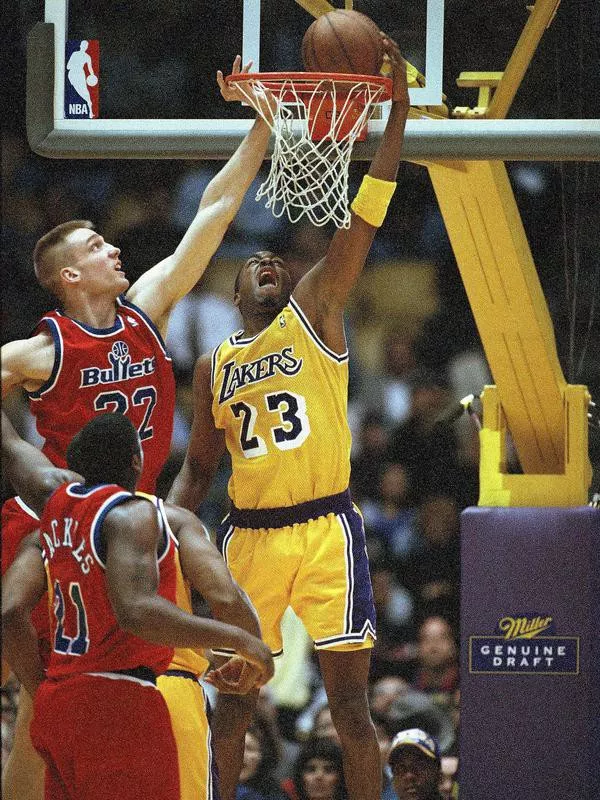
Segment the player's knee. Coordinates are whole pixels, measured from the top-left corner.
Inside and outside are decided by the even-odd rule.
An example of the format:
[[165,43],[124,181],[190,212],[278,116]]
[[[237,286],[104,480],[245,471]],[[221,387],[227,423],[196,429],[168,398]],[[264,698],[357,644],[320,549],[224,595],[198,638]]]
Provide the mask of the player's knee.
[[328,699],[333,723],[341,739],[346,735],[355,738],[369,735],[373,730],[368,704],[366,697],[359,694],[349,695],[345,693],[337,693]]

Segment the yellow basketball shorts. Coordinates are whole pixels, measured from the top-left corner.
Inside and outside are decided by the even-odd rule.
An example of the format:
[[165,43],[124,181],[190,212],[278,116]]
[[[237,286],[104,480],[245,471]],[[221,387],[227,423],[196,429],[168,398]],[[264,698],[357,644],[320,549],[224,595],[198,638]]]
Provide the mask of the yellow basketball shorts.
[[362,517],[351,501],[348,491],[333,496],[282,509],[263,509],[247,511],[234,508],[221,524],[217,536],[217,544],[234,578],[248,594],[259,615],[263,638],[275,655],[281,654],[283,645],[280,627],[282,617],[289,604],[303,622],[317,649],[351,650],[372,647],[375,639],[375,614]]
[[157,686],[167,704],[177,747],[181,790],[180,800],[215,800],[219,797],[215,762],[212,749],[208,703],[203,689],[195,675],[186,671],[170,670],[157,678]]

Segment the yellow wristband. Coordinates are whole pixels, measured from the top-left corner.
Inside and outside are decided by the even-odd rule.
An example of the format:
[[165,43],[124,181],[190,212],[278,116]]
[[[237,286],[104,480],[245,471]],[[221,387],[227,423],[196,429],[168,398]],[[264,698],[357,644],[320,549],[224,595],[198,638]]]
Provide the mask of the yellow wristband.
[[374,178],[367,174],[363,178],[360,188],[351,205],[351,210],[369,224],[375,227],[380,227],[385,218],[389,204],[396,187],[396,182]]

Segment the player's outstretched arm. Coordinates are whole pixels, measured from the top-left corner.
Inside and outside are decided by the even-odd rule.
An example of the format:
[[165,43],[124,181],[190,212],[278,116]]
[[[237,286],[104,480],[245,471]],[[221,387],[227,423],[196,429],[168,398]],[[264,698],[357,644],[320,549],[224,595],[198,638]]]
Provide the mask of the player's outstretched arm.
[[[270,135],[270,127],[258,116],[253,126],[236,151],[226,164],[207,186],[202,196],[197,214],[174,253],[149,270],[136,281],[127,293],[128,299],[140,306],[150,317],[164,334],[169,312],[178,300],[188,293],[201,277],[234,218],[250,185],[254,179],[264,159]],[[218,80],[222,95],[227,100],[240,100],[238,93],[226,85],[220,72]],[[240,57],[236,56],[232,71],[240,72]]]
[[17,433],[5,412],[2,410],[2,463],[6,475],[13,487],[33,511],[40,515],[50,495],[63,483],[82,480],[81,476],[72,471],[55,467],[50,461],[39,449],[22,439]]
[[202,501],[206,496],[221,458],[225,450],[224,432],[215,428],[212,412],[211,367],[211,354],[205,354],[197,360],[194,373],[193,388],[193,419],[189,442],[183,465],[175,480],[167,498],[169,502],[195,512]]
[[401,156],[406,120],[410,106],[405,63],[395,42],[382,34],[386,58],[392,69],[393,84],[391,109],[384,134],[357,196],[351,205],[352,215],[350,227],[336,231],[326,255],[299,282],[292,294],[326,343],[337,352],[343,352],[345,348],[342,323],[342,314],[350,293],[362,270],[377,229],[383,222],[389,201],[393,193]]
[[106,576],[110,600],[118,622],[124,630],[148,641],[173,647],[233,649],[257,667],[260,672],[259,685],[266,683],[272,676],[274,668],[270,651],[260,639],[235,626],[215,620],[197,617],[184,611],[158,594],[159,578],[156,550],[159,533],[158,517],[154,505],[145,500],[136,498],[129,502],[118,506],[108,513],[102,527],[102,532],[107,548]]
[[46,575],[38,542],[39,533],[36,531],[24,540],[16,557],[3,578],[2,601],[2,649],[3,657],[32,698],[45,676],[39,653],[38,636],[31,622],[31,613],[43,595],[46,589]]

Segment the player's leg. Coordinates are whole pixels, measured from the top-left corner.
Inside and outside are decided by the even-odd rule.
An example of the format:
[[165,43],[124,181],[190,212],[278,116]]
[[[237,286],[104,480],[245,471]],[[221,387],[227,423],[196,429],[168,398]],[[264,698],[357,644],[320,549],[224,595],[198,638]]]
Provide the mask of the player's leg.
[[370,661],[370,649],[338,652],[325,650],[319,650],[319,661],[333,722],[340,739],[343,752],[344,774],[350,800],[381,800],[381,769],[379,748],[375,729],[371,720],[368,703],[367,692]]
[[[219,529],[217,536],[217,544],[234,578],[249,596],[259,616],[262,636],[274,655],[281,654],[282,644],[280,625],[282,617],[289,603],[290,588],[302,554],[300,548],[294,546],[295,538],[291,527],[274,530],[232,528],[226,518]],[[211,723],[222,800],[234,800],[239,775],[242,766],[246,731],[253,717],[258,697],[258,691],[244,696],[219,694]]]
[[215,784],[211,736],[208,720],[206,699],[202,688],[197,679],[191,672],[186,676],[170,674],[161,675],[157,680],[157,686],[167,704],[177,747],[181,793],[180,800],[212,800],[217,797]]
[[245,734],[255,712],[258,696],[258,691],[243,696],[235,695],[219,694],[211,724],[214,740],[215,756],[217,762],[221,800],[234,800],[240,772],[242,767],[245,742]]
[[375,614],[362,519],[357,510],[350,506],[346,511],[309,521],[304,527],[305,545],[302,566],[295,579],[291,604],[315,642],[333,721],[342,744],[345,778],[351,800],[381,800],[381,773],[379,749],[375,730],[370,717],[367,696],[370,654],[375,634]]
[[45,765],[43,760],[34,748],[30,737],[29,728],[32,717],[32,700],[27,691],[21,689],[19,693],[19,701],[16,721],[13,747],[3,767],[2,776],[2,797],[6,800],[40,800],[44,795],[44,775]]

